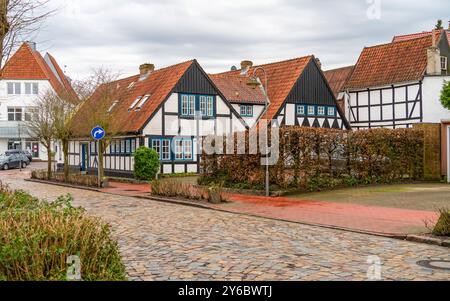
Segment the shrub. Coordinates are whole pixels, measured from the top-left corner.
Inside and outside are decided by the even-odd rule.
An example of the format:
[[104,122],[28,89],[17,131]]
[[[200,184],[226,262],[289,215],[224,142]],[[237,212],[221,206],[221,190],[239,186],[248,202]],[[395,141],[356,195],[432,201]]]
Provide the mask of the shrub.
[[141,180],[145,180],[150,181],[155,179],[157,174],[160,169],[160,157],[158,153],[154,150],[146,147],[139,147],[136,151],[134,155],[135,159],[134,166],[134,175],[136,179]]
[[97,280],[126,280],[125,269],[120,257],[117,242],[111,238],[111,228],[100,219],[86,216],[84,209],[71,206],[72,200],[71,196],[61,197],[51,203],[39,200],[22,191],[12,191],[1,185],[0,190],[0,280],[13,281],[66,280],[68,267],[67,260],[70,256],[77,255],[80,259],[82,280],[92,281]]
[[[65,181],[64,174],[60,173],[52,173],[52,181],[71,184],[76,185],[91,187],[98,187],[98,175],[89,175],[74,173],[69,175],[68,181]],[[47,171],[41,170],[33,170],[31,174],[32,179],[44,180],[48,180]]]
[[165,179],[163,180],[156,180],[151,182],[151,194],[157,196],[178,198],[183,198],[193,200],[206,200],[213,203],[219,203],[219,198],[221,202],[222,201],[226,201],[222,192],[222,186],[218,185],[211,185],[211,187],[207,189],[204,189],[196,186],[172,179]]
[[450,110],[450,80],[449,82],[445,82],[442,89],[440,99],[443,106],[445,108],[449,110]]
[[450,236],[450,210],[445,209],[441,209],[443,210],[440,210],[440,217],[437,223],[433,229],[432,234],[438,236]]
[[[360,184],[389,183],[414,180],[423,178],[423,156],[424,134],[422,130],[416,129],[375,129],[355,131],[345,131],[332,129],[299,127],[281,127],[279,135],[279,159],[277,163],[270,167],[270,184],[285,189],[308,190],[322,190],[347,185],[352,186]],[[201,167],[202,173],[198,183],[206,184],[223,181],[226,187],[234,187],[243,183],[253,188],[264,186],[264,178],[265,170],[261,163],[261,155],[239,155],[237,151],[238,147],[238,139],[234,138],[234,154],[216,155],[202,154]],[[245,132],[245,148],[249,151],[249,139],[250,133]],[[220,139],[226,142],[230,139]]]

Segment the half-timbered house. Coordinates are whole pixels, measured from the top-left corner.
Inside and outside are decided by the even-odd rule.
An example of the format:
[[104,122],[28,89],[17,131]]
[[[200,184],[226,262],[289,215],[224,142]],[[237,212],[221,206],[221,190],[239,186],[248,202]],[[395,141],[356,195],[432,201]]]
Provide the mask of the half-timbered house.
[[[239,106],[239,112],[245,117],[248,109],[242,110],[243,107],[251,106],[253,114],[249,127],[253,125],[260,119],[265,119],[264,96],[260,90],[254,91],[247,84],[256,69],[263,68],[267,75],[267,89],[269,101],[268,112],[268,118],[275,121],[278,126],[294,126],[317,127],[341,129],[346,129],[350,128],[342,110],[337,104],[336,98],[327,81],[321,69],[320,63],[313,55],[254,67],[251,61],[244,61],[241,65],[241,69],[213,75],[209,75],[228,100],[234,105]],[[265,81],[263,70],[257,70],[256,75]]]
[[442,30],[433,33],[410,38],[397,38],[391,43],[364,48],[354,69],[345,87],[346,97],[346,108],[349,121],[354,129],[360,129],[381,127],[392,128],[407,128],[417,123],[440,123],[441,120],[450,118],[450,112],[442,107],[439,98],[443,83],[450,80],[449,67],[450,49],[447,32]]
[[[202,138],[208,135],[221,135],[246,129],[246,124],[217,88],[195,59],[194,60],[157,70],[150,64],[143,64],[140,69],[140,74],[109,83],[107,87],[113,87],[110,97],[98,97],[104,87],[100,86],[90,99],[82,106],[75,117],[74,132],[79,138],[70,142],[69,154],[70,167],[94,174],[97,168],[98,144],[88,137],[92,126],[86,119],[96,107],[106,108],[108,117],[111,122],[106,130],[110,143],[106,150],[104,161],[105,174],[126,177],[132,176],[134,167],[133,153],[140,145],[155,149],[160,155],[161,173],[187,173],[199,171],[200,154],[198,145]],[[101,103],[107,101],[106,105]]]

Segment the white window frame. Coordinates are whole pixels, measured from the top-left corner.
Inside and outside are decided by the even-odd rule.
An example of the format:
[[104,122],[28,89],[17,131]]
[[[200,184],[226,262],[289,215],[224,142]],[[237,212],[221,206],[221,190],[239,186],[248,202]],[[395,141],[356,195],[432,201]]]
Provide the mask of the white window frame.
[[214,107],[213,109],[214,98],[212,96],[208,96],[206,97],[207,101],[207,116],[209,116],[209,117],[213,116]]
[[109,108],[107,112],[109,113],[113,112],[112,111],[118,103],[120,101],[116,100],[115,100]]
[[174,140],[174,148],[175,160],[182,160],[184,159],[183,148],[183,140],[179,139],[181,140]]
[[307,115],[305,113],[305,105],[297,105],[297,115],[299,116],[303,116]]
[[318,106],[317,109],[317,115],[320,116],[325,116],[326,112],[325,110],[325,106]]
[[[21,95],[21,83],[19,82],[8,82],[7,85],[7,94],[10,95]],[[11,87],[12,89],[12,90],[10,89]]]
[[200,96],[200,109],[202,116],[206,116],[208,115],[207,112],[207,97],[205,96]]
[[32,94],[34,95],[38,95],[39,93],[39,83],[32,83]]
[[171,156],[171,151],[170,153],[171,148],[171,144],[169,139],[162,139],[161,148],[162,152],[161,153],[161,160],[166,161],[170,160]]
[[[24,117],[24,109],[21,107],[7,107],[8,122],[9,121],[23,121]],[[13,120],[10,120],[9,115],[12,114],[13,116]],[[16,118],[18,117],[18,114],[20,114],[20,119]],[[11,113],[10,110],[13,110]]]
[[[307,109],[308,116],[314,116],[315,114],[315,106],[308,106]],[[312,113],[311,111],[312,108]]]
[[128,110],[131,111],[137,104],[142,98],[142,96],[138,96],[140,97],[137,97],[135,101],[131,104]]
[[447,68],[448,64],[448,58],[444,56],[441,56],[441,70],[443,70],[447,71],[448,67]]
[[182,140],[183,150],[183,159],[186,160],[192,160],[193,158],[192,144],[192,140]]
[[195,95],[189,95],[189,99],[188,104],[189,102],[188,109],[188,116],[194,116],[195,112]]
[[138,105],[137,104],[136,110],[140,110],[143,106],[149,99],[152,96],[150,95],[145,95],[141,100]]
[[188,116],[189,110],[189,96],[187,95],[182,95],[181,98],[181,115],[186,116]]
[[26,83],[25,84],[25,95],[32,95],[32,83],[30,82]]
[[336,111],[335,107],[328,107],[327,111],[327,115],[330,116],[334,116],[336,115]]

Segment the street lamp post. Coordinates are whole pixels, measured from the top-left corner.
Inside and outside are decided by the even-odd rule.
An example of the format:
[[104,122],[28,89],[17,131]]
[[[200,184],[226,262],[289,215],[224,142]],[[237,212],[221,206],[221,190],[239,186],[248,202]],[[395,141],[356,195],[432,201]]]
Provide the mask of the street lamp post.
[[[269,121],[268,106],[270,102],[268,95],[268,80],[267,73],[265,69],[261,67],[256,67],[253,71],[252,75],[249,82],[247,84],[255,89],[256,87],[260,87],[265,97],[265,113],[267,122],[265,131],[266,131],[265,139],[266,153],[265,179],[265,183],[266,197],[270,196],[270,190],[269,167],[269,144],[268,137],[269,133],[268,128],[270,123]],[[256,75],[257,71],[262,71],[264,74],[264,86],[260,79]]]

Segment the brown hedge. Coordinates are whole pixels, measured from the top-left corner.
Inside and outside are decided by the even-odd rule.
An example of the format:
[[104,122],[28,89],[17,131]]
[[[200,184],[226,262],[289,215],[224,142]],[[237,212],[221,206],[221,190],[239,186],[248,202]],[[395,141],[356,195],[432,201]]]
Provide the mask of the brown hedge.
[[[423,145],[424,141],[423,132],[417,129],[375,129],[356,131],[345,131],[330,129],[295,127],[280,128],[280,158],[275,166],[270,166],[270,174],[271,184],[284,188],[305,188],[313,190],[331,186],[377,183],[389,183],[407,180],[421,179],[423,175]],[[260,165],[261,155],[236,155],[237,144],[235,138],[235,155],[210,155],[202,154],[202,182],[224,181],[228,186],[239,185],[246,185],[250,187],[260,187],[264,182],[264,166]],[[247,154],[249,148],[248,135],[246,132],[246,146]]]

